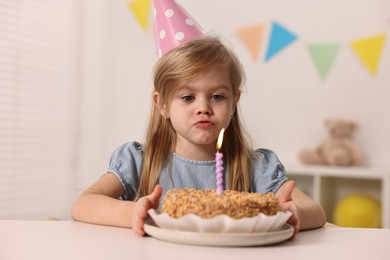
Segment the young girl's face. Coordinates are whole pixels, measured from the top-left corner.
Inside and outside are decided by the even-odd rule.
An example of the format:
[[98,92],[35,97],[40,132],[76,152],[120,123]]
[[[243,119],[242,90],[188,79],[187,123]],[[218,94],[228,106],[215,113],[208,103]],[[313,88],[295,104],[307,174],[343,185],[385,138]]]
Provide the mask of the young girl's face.
[[176,151],[190,151],[191,148],[200,147],[210,150],[211,154],[215,153],[215,146],[220,130],[228,127],[237,102],[239,98],[239,94],[234,98],[229,75],[225,66],[215,67],[205,72],[200,73],[190,80],[185,82],[177,88],[167,108],[167,114],[177,134]]

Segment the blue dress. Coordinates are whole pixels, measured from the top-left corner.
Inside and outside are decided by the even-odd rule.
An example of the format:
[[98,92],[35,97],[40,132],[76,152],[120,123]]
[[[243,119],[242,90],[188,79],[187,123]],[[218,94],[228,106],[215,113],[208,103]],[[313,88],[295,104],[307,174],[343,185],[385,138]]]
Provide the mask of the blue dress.
[[[163,191],[161,198],[163,198],[167,190],[175,188],[176,189],[190,188],[201,189],[216,189],[216,161],[194,161],[183,158],[174,153],[173,155],[172,164],[162,169],[159,179],[159,183],[162,187]],[[122,184],[126,193],[120,199],[129,200],[134,200],[139,185],[143,155],[143,145],[137,142],[129,142],[120,146],[113,151],[110,161],[108,171],[116,175]],[[267,149],[256,149],[254,155],[253,173],[251,181],[251,192],[265,193],[270,192],[275,193],[287,179],[285,169],[274,152]],[[227,189],[228,178],[227,171],[224,171],[224,188]],[[225,164],[224,168],[227,168]]]

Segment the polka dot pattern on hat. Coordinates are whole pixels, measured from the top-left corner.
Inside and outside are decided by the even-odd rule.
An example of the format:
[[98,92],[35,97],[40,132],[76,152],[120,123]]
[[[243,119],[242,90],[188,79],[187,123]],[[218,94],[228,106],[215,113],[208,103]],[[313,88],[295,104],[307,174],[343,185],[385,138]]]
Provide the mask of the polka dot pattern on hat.
[[165,16],[168,18],[172,17],[174,15],[174,11],[171,9],[167,9],[165,12]]
[[173,0],[154,0],[155,27],[159,50],[160,56],[184,42],[185,42],[203,34],[202,30],[192,17],[178,4]]

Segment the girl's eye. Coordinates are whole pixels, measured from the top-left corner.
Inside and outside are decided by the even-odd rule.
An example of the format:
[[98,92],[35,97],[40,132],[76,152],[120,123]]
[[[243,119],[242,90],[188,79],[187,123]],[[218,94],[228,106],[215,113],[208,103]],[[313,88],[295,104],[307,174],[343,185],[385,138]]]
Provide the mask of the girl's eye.
[[219,100],[220,100],[224,99],[224,96],[220,95],[212,95],[212,99]]
[[192,101],[194,98],[194,96],[186,95],[188,96],[185,96],[181,97],[181,99],[187,102]]

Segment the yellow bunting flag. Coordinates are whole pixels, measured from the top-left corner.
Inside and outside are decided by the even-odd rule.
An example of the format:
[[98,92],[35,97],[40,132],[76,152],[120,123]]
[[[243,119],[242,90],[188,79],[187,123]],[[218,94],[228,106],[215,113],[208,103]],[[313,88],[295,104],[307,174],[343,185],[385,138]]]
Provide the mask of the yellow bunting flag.
[[145,31],[148,29],[149,21],[149,13],[151,2],[151,0],[136,0],[134,1],[129,3],[128,6],[130,10],[131,10],[138,21],[142,29]]
[[257,24],[259,25],[255,25],[241,28],[237,30],[237,33],[242,42],[244,43],[252,57],[254,61],[257,61],[259,57],[259,53],[262,46],[262,42],[265,29],[265,26],[262,24]]
[[360,39],[352,41],[351,46],[361,61],[366,67],[372,75],[375,75],[377,71],[377,68],[385,40],[385,35],[383,34],[374,36]]

